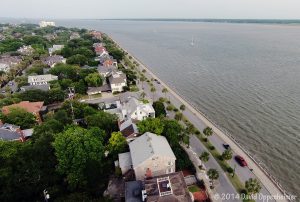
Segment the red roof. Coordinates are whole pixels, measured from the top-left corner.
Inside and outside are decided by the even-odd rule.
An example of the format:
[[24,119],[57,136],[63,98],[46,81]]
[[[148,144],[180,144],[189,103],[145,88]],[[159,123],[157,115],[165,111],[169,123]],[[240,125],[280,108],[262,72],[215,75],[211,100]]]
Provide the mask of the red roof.
[[35,102],[23,101],[17,104],[13,104],[8,106],[4,106],[2,109],[2,111],[4,114],[8,114],[10,112],[10,108],[21,108],[25,110],[30,113],[38,113],[42,109],[44,102]]

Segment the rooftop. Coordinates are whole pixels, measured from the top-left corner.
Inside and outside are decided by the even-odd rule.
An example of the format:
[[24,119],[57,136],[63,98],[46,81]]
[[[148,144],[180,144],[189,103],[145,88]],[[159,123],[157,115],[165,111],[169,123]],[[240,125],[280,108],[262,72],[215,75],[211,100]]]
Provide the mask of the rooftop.
[[6,106],[5,105],[2,109],[2,111],[4,114],[8,114],[10,110],[10,108],[18,108],[18,107],[26,110],[27,112],[32,113],[37,113],[42,110],[42,109],[44,102],[35,102],[23,101],[17,104],[14,104]]
[[145,180],[144,183],[144,188],[147,195],[147,202],[158,202],[156,201],[163,202],[190,202],[192,201],[189,194],[182,172],[175,172],[177,173],[173,173],[160,176]]
[[138,165],[151,157],[155,155],[166,156],[176,159],[176,158],[168,142],[164,136],[159,136],[155,134],[148,132],[146,132],[141,136],[137,138],[133,141],[129,143],[129,144],[131,155],[133,166],[134,168],[138,166]]

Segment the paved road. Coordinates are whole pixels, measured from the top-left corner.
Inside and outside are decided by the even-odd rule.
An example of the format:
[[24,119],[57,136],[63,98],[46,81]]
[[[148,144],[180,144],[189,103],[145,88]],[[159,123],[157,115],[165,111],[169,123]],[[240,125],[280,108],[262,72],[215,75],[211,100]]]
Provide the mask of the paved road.
[[[204,164],[208,171],[209,168],[217,169],[219,173],[219,178],[217,182],[216,183],[215,191],[221,196],[225,196],[225,194],[235,196],[238,194],[237,192],[224,172],[215,159],[210,155],[209,161],[204,163]],[[196,136],[192,135],[190,138],[190,146],[194,152],[198,154],[198,157],[202,152],[206,151],[209,152],[199,140]],[[238,200],[231,196],[230,201],[240,201],[242,200]]]

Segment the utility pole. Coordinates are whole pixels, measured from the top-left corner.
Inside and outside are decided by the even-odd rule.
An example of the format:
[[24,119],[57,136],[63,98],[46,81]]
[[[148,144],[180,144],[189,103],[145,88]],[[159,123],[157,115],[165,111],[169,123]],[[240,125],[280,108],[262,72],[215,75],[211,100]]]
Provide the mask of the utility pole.
[[75,96],[75,89],[72,87],[67,88],[69,89],[69,93],[68,96],[70,101],[70,105],[72,114],[72,119],[74,123],[75,120],[74,111],[72,101]]

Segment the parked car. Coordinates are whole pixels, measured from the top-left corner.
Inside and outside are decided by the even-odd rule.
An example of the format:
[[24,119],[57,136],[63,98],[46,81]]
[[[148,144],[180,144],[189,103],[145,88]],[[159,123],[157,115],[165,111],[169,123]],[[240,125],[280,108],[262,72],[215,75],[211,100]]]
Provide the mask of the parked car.
[[223,147],[228,150],[229,148],[230,150],[230,145],[229,144],[225,144],[224,142]]
[[247,163],[244,158],[238,155],[236,156],[235,157],[236,162],[237,161],[240,166],[245,167],[247,166]]

